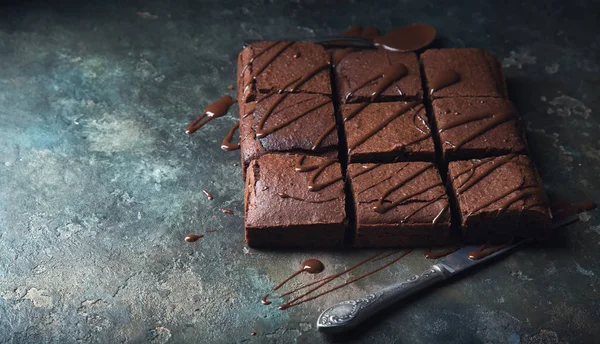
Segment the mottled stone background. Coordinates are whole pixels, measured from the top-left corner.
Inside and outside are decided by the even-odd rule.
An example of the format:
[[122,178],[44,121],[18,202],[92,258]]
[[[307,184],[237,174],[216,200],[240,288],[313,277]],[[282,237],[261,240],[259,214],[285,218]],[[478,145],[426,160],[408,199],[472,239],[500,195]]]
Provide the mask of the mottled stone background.
[[[385,30],[413,21],[435,24],[445,46],[486,48],[498,56],[505,67],[511,93],[522,114],[534,158],[542,171],[550,196],[569,200],[600,199],[600,147],[599,136],[600,40],[597,27],[599,2],[567,1],[522,2],[506,1],[386,1],[340,4],[330,1],[233,1],[171,2],[154,0],[59,4],[25,1],[0,6],[0,342],[16,343],[215,342],[324,342],[332,340],[415,343],[535,343],[592,342],[600,337],[600,215],[596,212],[585,213],[556,240],[543,246],[526,248],[409,303],[394,306],[391,313],[374,321],[362,332],[343,338],[328,338],[315,331],[315,318],[324,307],[418,273],[431,264],[417,250],[389,269],[320,300],[284,311],[261,305],[259,298],[307,257],[319,257],[331,272],[342,269],[373,252],[321,252],[257,251],[245,247],[242,237],[242,184],[237,152],[225,153],[218,146],[235,119],[237,108],[190,137],[182,129],[211,101],[228,92],[227,86],[235,83],[235,58],[243,40],[335,34],[356,23],[375,25]],[[185,233],[217,229],[193,245],[182,241]],[[200,190],[211,190],[216,198],[209,202]],[[219,212],[221,206],[234,209],[234,217]],[[310,281],[314,276],[301,276],[300,281]]]

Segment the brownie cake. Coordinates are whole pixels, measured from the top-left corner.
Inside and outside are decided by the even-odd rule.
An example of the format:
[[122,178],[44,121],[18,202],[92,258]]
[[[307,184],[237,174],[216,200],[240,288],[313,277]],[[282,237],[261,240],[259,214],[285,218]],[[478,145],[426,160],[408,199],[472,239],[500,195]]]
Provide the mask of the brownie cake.
[[339,247],[343,245],[346,225],[344,182],[342,177],[340,164],[330,159],[319,157],[308,157],[297,155],[266,154],[251,163],[247,171],[245,195],[245,240],[250,247]]
[[451,231],[451,219],[448,198],[438,171],[434,164],[423,162],[406,162],[387,164],[349,164],[348,169],[348,176],[354,203],[354,209],[356,216],[356,230],[354,243],[355,247],[406,247],[433,246],[449,244],[452,240]]
[[274,42],[258,42],[251,44],[240,53],[238,59],[238,102],[243,103],[255,100],[262,94],[282,91],[298,93],[311,93],[327,95],[331,95],[331,88],[329,68],[329,57],[325,50],[322,46],[305,42],[278,41]]
[[526,140],[519,124],[519,119],[514,106],[509,100],[501,98],[483,97],[466,97],[462,98],[449,98],[437,99],[432,102],[432,112],[439,138],[443,158],[447,161],[454,160],[495,156],[513,153],[523,153],[527,152]]
[[[444,245],[455,239],[452,233],[461,233],[465,241],[472,243],[504,243],[516,237],[541,238],[548,234],[552,219],[540,177],[529,157],[526,142],[515,107],[507,98],[506,84],[501,66],[493,55],[480,49],[430,49],[418,56],[413,52],[391,52],[380,46],[375,49],[329,49],[310,43],[283,41],[253,43],[241,52],[238,61],[238,102],[240,106],[240,144],[243,167],[247,167],[245,225],[247,243],[253,247],[318,247],[343,245],[347,227],[356,231],[349,235],[355,247],[407,247]],[[374,28],[353,27],[345,35],[365,37],[391,45],[402,29],[380,38]],[[411,38],[400,45],[422,48],[426,45]],[[433,40],[435,29],[426,28],[427,44]],[[348,186],[347,206],[342,171],[346,171]],[[440,176],[439,169],[448,172],[447,179]],[[446,179],[449,196],[441,180]]]
[[462,48],[460,49],[435,49],[427,50],[420,56],[426,82],[427,91],[432,99],[454,97],[507,97],[507,90],[501,66],[493,55],[481,49]]
[[514,238],[544,238],[548,236],[551,225],[551,215],[541,179],[530,159],[524,155],[511,154],[503,156],[476,160],[458,161],[449,163],[448,179],[458,206],[460,224],[463,230],[463,238],[466,242],[477,243],[488,241],[495,243],[504,243],[509,242]]
[[242,164],[244,173],[250,162],[266,153],[302,153],[337,158],[338,150],[338,139],[333,105],[330,97],[317,94],[281,94],[275,93],[270,95],[263,96],[257,101],[240,105],[242,112],[240,122],[240,133]]
[[388,102],[382,103],[347,104],[340,106],[347,141],[348,153],[349,162],[388,162],[408,160],[435,161],[435,149],[424,105],[417,102]]
[[[338,95],[338,99],[346,103],[410,100],[418,100],[422,98],[422,86],[418,60],[414,53],[408,53],[390,52],[384,49],[373,49],[348,53],[335,67],[335,77]],[[386,82],[385,76],[394,78],[390,82]],[[377,96],[373,97],[376,92]]]

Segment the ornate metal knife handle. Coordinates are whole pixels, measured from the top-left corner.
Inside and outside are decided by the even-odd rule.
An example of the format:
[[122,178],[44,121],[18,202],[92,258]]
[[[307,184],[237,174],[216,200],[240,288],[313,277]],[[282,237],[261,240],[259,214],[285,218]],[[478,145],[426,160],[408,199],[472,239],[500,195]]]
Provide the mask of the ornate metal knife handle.
[[325,310],[319,317],[317,321],[317,325],[318,329],[326,332],[338,332],[345,331],[356,326],[378,312],[390,306],[394,303],[445,279],[451,275],[449,271],[443,266],[436,264],[419,276],[416,275],[401,283],[394,285],[383,290],[357,299],[344,301],[337,304]]

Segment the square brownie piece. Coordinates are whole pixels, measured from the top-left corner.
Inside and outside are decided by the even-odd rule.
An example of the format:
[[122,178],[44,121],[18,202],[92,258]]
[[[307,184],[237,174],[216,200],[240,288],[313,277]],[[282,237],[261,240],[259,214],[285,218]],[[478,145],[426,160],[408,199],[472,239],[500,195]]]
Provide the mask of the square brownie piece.
[[438,170],[434,164],[426,162],[403,162],[390,164],[350,164],[347,171],[354,203],[356,218],[356,231],[354,246],[359,247],[422,247],[447,245],[454,242],[451,227],[451,213],[447,195]]
[[469,243],[484,243],[489,242],[499,244],[506,243],[515,238],[546,238],[551,230],[551,215],[541,178],[530,159],[524,155],[511,154],[503,156],[477,160],[457,161],[449,163],[448,179],[458,206],[458,212],[464,240]]
[[267,153],[304,153],[337,159],[338,151],[338,138],[334,108],[330,97],[317,94],[292,94],[285,93],[263,96],[255,102],[240,104],[241,119],[240,126],[240,144],[243,172],[251,161]]
[[492,54],[481,49],[466,48],[458,49],[431,49],[426,51],[420,56],[426,82],[427,91],[431,99],[455,97],[507,97],[506,85],[501,65]]
[[245,240],[249,246],[270,248],[293,247],[311,248],[320,247],[339,247],[343,245],[346,225],[344,182],[342,177],[340,164],[330,159],[310,156],[267,154],[252,162],[248,168],[245,195]]
[[283,41],[269,42],[264,41],[252,43],[238,55],[238,99],[241,103],[255,100],[261,94],[283,91],[299,93],[311,93],[327,95],[331,95],[331,86],[329,62],[329,56],[323,47],[316,44],[304,42]]
[[[407,100],[421,100],[423,93],[418,60],[414,53],[391,52],[384,49],[367,49],[346,54],[335,67],[335,77],[338,95],[341,103],[377,102]],[[373,100],[373,95],[379,93]]]
[[374,103],[346,104],[339,106],[343,118],[348,150],[348,157],[350,162],[388,162],[412,160],[435,161],[435,149],[424,105],[416,102],[389,102],[385,103]]
[[477,97],[469,97],[465,98],[451,98],[437,99],[432,102],[433,115],[444,161],[459,160],[504,155],[511,153],[526,153],[527,147],[525,136],[520,124],[515,106],[508,100],[503,98]]

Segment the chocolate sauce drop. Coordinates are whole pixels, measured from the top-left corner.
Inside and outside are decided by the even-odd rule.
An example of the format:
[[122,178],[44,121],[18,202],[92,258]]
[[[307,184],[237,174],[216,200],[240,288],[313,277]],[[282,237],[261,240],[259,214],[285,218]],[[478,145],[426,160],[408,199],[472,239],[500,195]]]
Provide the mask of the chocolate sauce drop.
[[194,120],[186,129],[186,134],[192,134],[210,121],[215,118],[221,117],[227,113],[231,105],[232,105],[237,101],[228,95],[224,95],[218,100],[208,105],[205,110],[204,113]]
[[430,259],[437,259],[443,257],[444,257],[459,250],[461,248],[459,247],[453,247],[448,249],[440,251],[435,251],[437,252],[432,251],[432,248],[428,248],[424,253],[425,258]]
[[222,207],[221,211],[226,214],[231,215],[233,214],[233,211],[231,209],[223,208]]
[[432,26],[425,24],[410,24],[395,29],[382,36],[373,38],[375,44],[383,47],[389,50],[395,51],[408,52],[419,50],[424,48],[432,43],[436,36],[436,29]]
[[325,268],[324,264],[320,261],[316,259],[310,259],[302,263],[303,269],[303,271],[307,272],[311,274],[317,274],[322,272]]
[[458,83],[460,80],[460,76],[457,72],[452,69],[446,69],[441,71],[431,80],[429,85],[430,89],[430,94],[434,95],[434,92],[452,85]]
[[206,190],[202,190],[205,195],[207,196],[208,200],[213,200],[213,196],[210,192]]
[[202,234],[195,234],[191,233],[187,235],[186,236],[184,240],[187,242],[194,242],[205,236]]
[[239,127],[240,125],[240,121],[237,121],[232,127],[229,131],[227,135],[223,140],[221,144],[221,148],[226,151],[234,151],[240,149],[240,144],[236,144],[231,142],[232,139],[235,132]]
[[270,295],[271,294],[267,294],[262,297],[261,301],[263,305],[269,305],[273,302],[267,300],[267,299]]
[[505,244],[492,247],[489,246],[489,244],[485,244],[474,250],[469,253],[468,254],[468,258],[472,260],[478,260],[486,257],[502,249],[506,248],[510,244]]
[[251,336],[255,336],[258,334],[255,332],[251,332],[250,334]]

